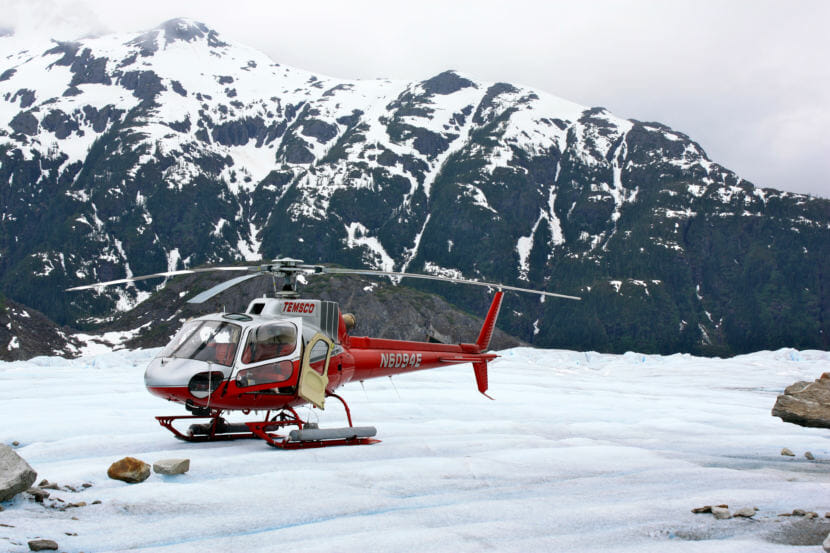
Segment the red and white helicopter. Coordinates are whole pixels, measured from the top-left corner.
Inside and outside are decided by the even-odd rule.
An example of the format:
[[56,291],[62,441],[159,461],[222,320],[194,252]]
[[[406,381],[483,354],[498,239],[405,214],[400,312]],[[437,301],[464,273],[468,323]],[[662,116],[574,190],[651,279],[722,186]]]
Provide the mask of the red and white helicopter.
[[[267,264],[250,267],[218,267],[166,272],[70,288],[71,292],[148,279],[212,271],[242,271],[249,273],[222,283],[189,299],[188,303],[200,303],[241,282],[264,275],[285,279],[285,287],[272,298],[253,299],[244,313],[216,313],[188,320],[145,371],[145,385],[152,394],[184,405],[191,415],[156,417],[160,424],[185,441],[208,441],[258,437],[275,447],[286,449],[377,443],[375,427],[353,427],[349,406],[334,390],[349,382],[462,363],[472,363],[478,390],[486,396],[488,386],[487,363],[498,356],[487,352],[505,289],[575,300],[579,297],[475,281],[422,274],[337,268],[305,264],[299,259],[281,258]],[[298,276],[318,274],[369,275],[427,279],[475,285],[497,289],[476,342],[451,344],[384,339],[349,335],[356,322],[353,315],[342,313],[336,302],[300,298],[296,290]],[[345,408],[348,427],[321,429],[301,418],[294,408],[305,403],[324,410],[327,397],[339,400]],[[241,423],[228,423],[221,414],[234,411],[266,411],[264,419]],[[191,424],[185,432],[174,427],[174,420],[208,418],[207,423]]]

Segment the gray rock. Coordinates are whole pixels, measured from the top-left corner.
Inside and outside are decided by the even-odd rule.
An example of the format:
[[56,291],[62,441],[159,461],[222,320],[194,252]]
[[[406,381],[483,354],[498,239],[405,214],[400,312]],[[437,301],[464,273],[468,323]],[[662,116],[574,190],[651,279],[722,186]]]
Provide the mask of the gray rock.
[[37,473],[10,447],[4,444],[0,444],[0,501],[5,501],[30,488],[36,479]]
[[58,545],[55,541],[46,539],[36,539],[28,542],[29,549],[32,551],[39,551],[58,550]]
[[737,510],[733,513],[733,517],[737,517],[752,518],[756,513],[756,509],[753,507],[744,507]]
[[153,465],[153,471],[159,474],[170,475],[177,475],[186,473],[189,469],[190,465],[190,459],[165,459],[157,461]]
[[712,507],[711,511],[715,518],[720,520],[724,519],[728,519],[732,518],[732,514],[730,513],[729,509],[720,507]]
[[808,451],[804,453],[804,457],[809,460],[815,460],[815,458],[813,454],[809,451]]
[[794,457],[795,455],[790,449],[785,447],[781,451],[781,455],[784,456],[789,456]]
[[830,373],[824,373],[821,377],[813,382],[799,381],[786,388],[784,394],[779,395],[772,410],[772,415],[780,418],[786,422],[808,427],[830,428]]
[[829,533],[827,537],[824,541],[822,545],[824,550],[826,553],[830,553],[830,535]]

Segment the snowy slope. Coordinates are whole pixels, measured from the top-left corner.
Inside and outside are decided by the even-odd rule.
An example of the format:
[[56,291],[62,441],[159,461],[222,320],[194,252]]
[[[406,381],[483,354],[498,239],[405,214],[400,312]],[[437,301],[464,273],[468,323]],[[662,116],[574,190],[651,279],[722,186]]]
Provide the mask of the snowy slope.
[[[685,356],[605,355],[554,350],[515,349],[501,352],[502,358],[491,370],[492,402],[476,393],[471,368],[461,366],[368,383],[365,394],[356,383],[343,389],[357,424],[377,424],[382,443],[371,446],[288,452],[271,449],[257,440],[201,445],[180,443],[155,423],[154,414],[176,414],[175,407],[144,392],[142,370],[154,351],[121,352],[70,360],[47,358],[0,364],[0,440],[21,442],[18,452],[45,478],[63,485],[93,484],[78,493],[55,491],[52,496],[89,505],[60,512],[18,497],[0,513],[0,550],[26,552],[26,540],[39,536],[56,540],[64,552],[144,551],[148,552],[277,551],[519,551],[720,551],[819,551],[786,545],[797,535],[824,530],[827,521],[808,521],[807,531],[780,514],[797,508],[824,513],[830,510],[830,444],[826,430],[796,427],[769,416],[776,394],[795,380],[816,378],[830,366],[830,352],[785,350],[758,353],[725,360]],[[129,485],[106,478],[108,464],[128,454],[151,462],[168,457],[190,457],[191,472],[179,477],[153,476],[143,484]],[[760,508],[754,520],[719,520],[690,512],[693,507],[719,503]],[[335,409],[319,414],[322,425],[341,425],[342,412]],[[794,459],[778,454],[784,445],[797,453]],[[809,449],[817,461],[801,457]]]

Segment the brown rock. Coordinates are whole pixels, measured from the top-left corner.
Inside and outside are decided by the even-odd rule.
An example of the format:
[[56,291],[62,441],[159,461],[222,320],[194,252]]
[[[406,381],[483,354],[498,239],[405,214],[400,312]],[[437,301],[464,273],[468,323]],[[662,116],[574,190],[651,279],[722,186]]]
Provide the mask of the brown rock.
[[781,451],[781,455],[783,456],[787,456],[794,457],[795,455],[790,449],[785,447]]
[[32,495],[36,502],[41,503],[50,496],[50,493],[42,489],[38,488],[30,488],[26,490],[26,493]]
[[772,410],[772,415],[780,418],[786,422],[808,427],[830,428],[830,378],[825,377],[827,373],[813,382],[799,381],[786,388],[784,394],[779,395]]
[[695,508],[692,509],[692,513],[698,514],[707,513],[711,513],[712,506],[710,505],[706,505],[706,506]]
[[29,549],[32,551],[41,551],[56,550],[58,549],[58,545],[55,541],[46,539],[38,539],[36,540],[32,540],[28,542]]
[[804,457],[808,460],[815,460],[815,458],[813,454],[809,451],[808,451],[804,453]]
[[119,480],[130,483],[137,483],[142,482],[150,476],[151,469],[150,465],[140,460],[130,457],[125,457],[111,465],[107,472],[108,478]]

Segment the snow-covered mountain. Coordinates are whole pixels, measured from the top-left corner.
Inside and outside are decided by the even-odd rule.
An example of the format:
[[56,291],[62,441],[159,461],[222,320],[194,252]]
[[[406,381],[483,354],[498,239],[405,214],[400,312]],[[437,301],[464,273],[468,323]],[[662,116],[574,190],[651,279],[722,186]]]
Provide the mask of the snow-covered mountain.
[[[65,324],[129,308],[148,294],[135,288],[103,295],[65,295],[67,285],[184,267],[287,255],[313,261],[479,278],[580,294],[587,298],[578,309],[520,298],[504,322],[511,331],[536,343],[612,349],[741,351],[783,345],[828,347],[830,201],[755,187],[711,160],[692,139],[663,125],[622,119],[601,108],[587,108],[539,91],[503,83],[484,83],[450,70],[420,82],[339,80],[280,65],[258,51],[228,42],[200,22],[174,19],[146,33],[55,43],[6,54],[0,62],[0,268],[3,292]],[[486,302],[452,290],[434,288],[473,311]]]

